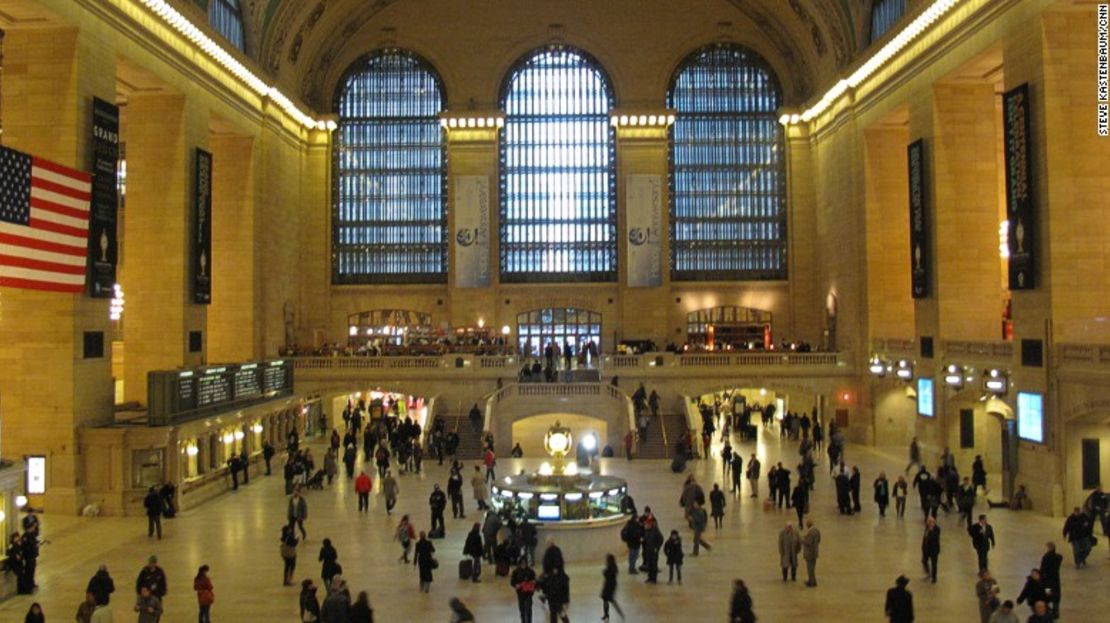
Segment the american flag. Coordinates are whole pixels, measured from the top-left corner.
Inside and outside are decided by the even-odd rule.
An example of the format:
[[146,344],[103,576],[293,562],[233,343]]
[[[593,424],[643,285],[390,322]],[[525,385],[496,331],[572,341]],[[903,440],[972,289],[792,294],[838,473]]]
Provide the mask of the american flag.
[[0,146],[0,286],[47,291],[79,293],[84,289],[86,270],[91,182],[91,176],[48,161]]

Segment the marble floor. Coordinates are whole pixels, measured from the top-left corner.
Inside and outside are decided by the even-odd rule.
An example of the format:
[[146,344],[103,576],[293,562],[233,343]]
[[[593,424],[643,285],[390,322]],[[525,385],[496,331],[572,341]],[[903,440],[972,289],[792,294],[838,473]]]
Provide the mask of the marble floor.
[[[629,621],[663,621],[678,615],[684,621],[726,621],[732,578],[744,578],[749,585],[760,621],[883,621],[883,595],[900,573],[911,577],[918,621],[978,621],[974,592],[976,557],[955,515],[940,518],[943,534],[939,583],[925,583],[919,560],[921,516],[912,491],[906,518],[880,517],[866,492],[877,471],[900,472],[905,449],[848,446],[848,462],[860,466],[864,482],[864,512],[854,516],[838,516],[826,464],[819,464],[812,516],[823,534],[818,571],[819,587],[807,590],[802,581],[782,583],[778,569],[777,534],[784,522],[795,519],[793,510],[768,511],[747,496],[729,500],[723,529],[706,533],[713,552],[686,560],[683,585],[645,585],[640,576],[621,575],[617,597]],[[14,597],[0,604],[0,621],[19,622],[33,600],[42,603],[48,621],[71,621],[88,580],[100,563],[107,564],[119,588],[112,601],[116,622],[133,620],[133,587],[137,573],[149,554],[157,553],[170,579],[163,622],[195,621],[196,601],[190,582],[200,564],[209,564],[217,598],[213,610],[214,621],[297,621],[297,588],[282,586],[277,538],[286,513],[281,477],[254,478],[250,485],[165,522],[164,541],[147,539],[145,518],[43,518],[44,545],[39,567],[37,595]],[[429,595],[418,592],[415,568],[398,564],[399,547],[391,540],[397,513],[411,513],[419,530],[428,524],[427,498],[433,483],[445,481],[446,468],[431,464],[423,475],[402,475],[400,500],[393,519],[386,516],[383,500],[374,494],[369,515],[358,515],[352,486],[344,479],[322,492],[309,492],[308,540],[299,557],[297,578],[320,576],[316,556],[322,537],[333,539],[352,592],[367,590],[378,622],[449,620],[447,601],[456,595],[470,606],[479,621],[517,621],[515,595],[505,579],[486,572],[483,584],[458,581],[455,571],[466,530],[477,515],[468,496],[468,519],[447,520],[447,539],[436,542],[441,567]],[[999,546],[990,559],[1004,598],[1015,599],[1030,568],[1039,562],[1045,540],[1056,540],[1064,555],[1062,621],[1099,620],[1110,608],[1106,538],[1101,538],[1085,569],[1075,570],[1069,548],[1060,541],[1062,521],[1027,512],[990,511]],[[665,533],[678,527],[689,550],[690,537],[677,502],[685,475],[671,473],[665,461],[629,461],[602,460],[602,471],[626,478],[638,506],[652,505]],[[596,620],[601,617],[601,567],[605,552],[599,551],[597,563],[568,565],[572,594],[570,614],[573,621]],[[736,444],[746,454],[756,451],[765,465],[780,458],[796,465],[796,443],[781,443],[776,433],[764,433],[758,443]],[[695,461],[688,468],[703,484],[723,481],[719,462]],[[538,459],[500,460],[499,469],[515,471],[537,465]],[[621,558],[625,548],[615,541],[610,551]],[[1020,608],[1023,621],[1029,610]]]

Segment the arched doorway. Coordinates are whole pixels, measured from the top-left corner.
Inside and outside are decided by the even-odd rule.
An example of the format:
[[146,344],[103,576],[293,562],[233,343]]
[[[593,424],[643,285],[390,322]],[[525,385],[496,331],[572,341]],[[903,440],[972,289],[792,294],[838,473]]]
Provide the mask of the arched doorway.
[[561,350],[567,342],[573,345],[577,354],[591,342],[600,353],[602,329],[602,314],[590,310],[575,308],[545,308],[520,313],[517,317],[517,335],[519,352],[526,356],[540,357],[547,343],[555,343]]

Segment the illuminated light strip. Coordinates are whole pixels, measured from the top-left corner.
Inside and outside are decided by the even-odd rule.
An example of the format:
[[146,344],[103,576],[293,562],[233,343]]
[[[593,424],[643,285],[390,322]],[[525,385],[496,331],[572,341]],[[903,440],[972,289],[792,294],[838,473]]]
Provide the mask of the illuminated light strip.
[[252,90],[275,103],[279,108],[306,128],[322,130],[334,130],[336,126],[335,122],[319,121],[302,111],[285,95],[275,86],[270,86],[241,63],[218,43],[211,39],[193,23],[164,0],[137,0],[182,36],[198,47],[213,60],[240,80]]
[[933,24],[963,0],[936,0],[929,7],[914,19],[893,38],[884,45],[862,65],[846,78],[839,81],[822,96],[815,105],[800,114],[782,115],[779,120],[782,125],[796,124],[801,121],[808,122],[825,112],[833,103],[850,89],[856,88]]

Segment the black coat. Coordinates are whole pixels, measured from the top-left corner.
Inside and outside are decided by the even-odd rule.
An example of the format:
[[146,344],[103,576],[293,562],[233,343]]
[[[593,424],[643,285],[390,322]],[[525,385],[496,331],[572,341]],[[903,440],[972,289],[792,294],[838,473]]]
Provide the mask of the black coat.
[[476,557],[481,557],[483,554],[483,546],[481,534],[479,530],[472,530],[467,536],[464,544],[463,553],[465,556]]
[[897,587],[888,590],[884,609],[891,623],[912,623],[914,620],[914,616],[912,594],[903,587]]
[[730,606],[730,618],[733,623],[754,623],[756,620],[753,610],[753,603],[750,595],[747,590],[735,590],[733,593]]
[[433,582],[433,569],[435,548],[432,542],[426,539],[421,539],[416,544],[414,550],[414,564],[419,568],[420,582]]
[[681,540],[680,538],[672,538],[667,540],[664,546],[664,553],[666,557],[666,561],[668,565],[683,565],[684,553]]
[[615,564],[612,566],[607,566],[603,572],[603,585],[601,593],[601,599],[610,601],[614,598],[617,585],[618,568]]
[[941,530],[938,525],[931,530],[926,530],[923,537],[922,546],[922,553],[927,556],[932,555],[939,555],[940,551],[940,536]]
[[1044,553],[1039,566],[1042,580],[1046,588],[1051,588],[1058,595],[1060,588],[1060,576],[1059,574],[1063,556],[1053,551]]
[[569,577],[560,569],[549,575],[545,575],[541,582],[544,594],[554,610],[558,610],[558,608],[569,603],[570,597]]
[[1031,576],[1028,576],[1024,586],[1016,601],[1019,604],[1027,602],[1031,608],[1037,601],[1047,601],[1045,586],[1042,579],[1035,579]]
[[86,592],[93,594],[96,605],[105,605],[109,603],[111,594],[115,589],[113,580],[106,570],[98,570],[90,580],[87,587]]

